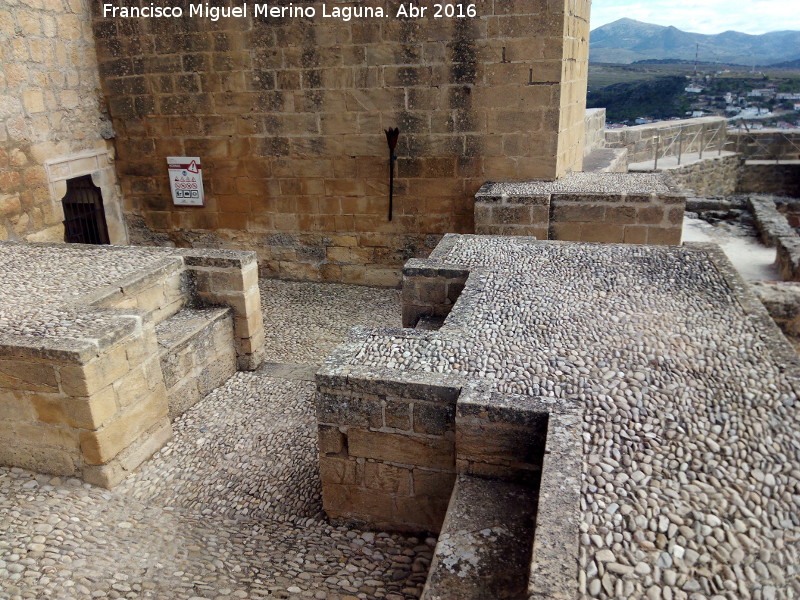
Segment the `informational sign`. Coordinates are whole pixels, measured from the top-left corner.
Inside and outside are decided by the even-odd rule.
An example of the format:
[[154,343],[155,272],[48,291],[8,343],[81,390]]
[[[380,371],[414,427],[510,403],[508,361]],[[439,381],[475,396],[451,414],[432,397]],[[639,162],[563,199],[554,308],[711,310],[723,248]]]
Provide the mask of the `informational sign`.
[[200,157],[168,157],[167,162],[173,201],[175,206],[204,206],[204,195]]

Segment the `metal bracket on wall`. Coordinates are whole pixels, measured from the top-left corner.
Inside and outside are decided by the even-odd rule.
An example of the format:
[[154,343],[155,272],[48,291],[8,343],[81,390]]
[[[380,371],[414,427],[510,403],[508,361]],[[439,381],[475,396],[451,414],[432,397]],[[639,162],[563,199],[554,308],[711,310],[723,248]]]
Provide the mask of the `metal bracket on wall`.
[[390,155],[389,158],[389,174],[390,178],[389,183],[389,199],[388,220],[392,222],[393,214],[393,193],[394,171],[394,164],[397,159],[395,153],[395,149],[397,145],[400,133],[398,128],[390,129],[385,130]]

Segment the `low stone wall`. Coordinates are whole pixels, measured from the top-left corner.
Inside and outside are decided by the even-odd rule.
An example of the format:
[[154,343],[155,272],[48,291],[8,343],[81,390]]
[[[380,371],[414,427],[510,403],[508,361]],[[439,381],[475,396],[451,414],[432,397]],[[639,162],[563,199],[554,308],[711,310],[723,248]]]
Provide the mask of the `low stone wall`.
[[231,307],[234,318],[234,338],[238,370],[254,370],[263,362],[265,336],[258,283],[258,265],[254,252],[185,250],[181,252],[188,269],[194,274],[197,298],[205,305]]
[[[343,370],[337,367],[351,362],[350,352],[357,343],[339,348],[317,375],[317,395],[316,408],[319,431],[320,473],[323,484],[323,506],[330,519],[366,524],[381,529],[413,531],[438,531],[443,521],[455,478],[455,407],[463,382],[455,378],[419,377],[412,381],[355,368]],[[395,329],[395,334],[423,338],[430,333]],[[364,330],[355,330],[351,341],[361,340],[368,333]]]
[[699,196],[728,196],[737,192],[737,185],[742,167],[743,159],[737,155],[718,156],[713,155],[681,167],[666,170],[673,182],[677,185]]
[[749,208],[753,216],[756,227],[759,233],[759,237],[762,243],[768,247],[776,247],[780,238],[796,236],[796,232],[789,224],[785,216],[779,212],[773,199],[767,197],[757,196],[748,198]]
[[679,148],[683,153],[698,152],[703,144],[710,150],[717,150],[726,144],[726,120],[721,117],[704,117],[700,118],[671,121],[662,121],[638,126],[606,130],[605,135],[605,146],[612,148],[627,148],[629,163],[635,163],[654,160],[657,147],[660,155],[677,155]]
[[687,197],[686,208],[687,212],[703,213],[707,211],[722,212],[728,212],[732,210],[749,210],[749,198],[745,196],[730,196],[728,197]]
[[776,262],[780,271],[781,276],[784,281],[800,281],[800,237],[794,236],[792,237],[783,237],[778,239]]
[[415,267],[407,265],[404,271],[402,295],[403,308],[402,321],[403,327],[408,328],[416,327],[421,316],[440,318],[447,317],[464,288],[470,272],[466,269],[450,268],[428,269]]
[[661,175],[634,174],[586,174],[580,173],[558,182],[534,182],[527,184],[485,184],[475,197],[475,226],[477,234],[494,235],[519,235],[552,240],[615,243],[658,244],[680,244],[686,197],[671,187]]
[[800,160],[786,161],[779,163],[772,161],[757,161],[747,160],[740,170],[736,188],[736,193],[770,194],[784,196],[790,196],[800,198]]
[[765,197],[753,197],[748,200],[761,241],[765,246],[777,248],[776,263],[784,281],[800,281],[800,238],[795,229],[790,226],[785,216],[778,211],[772,198]]
[[584,155],[588,155],[594,150],[606,147],[605,138],[606,112],[606,108],[591,108],[586,110],[584,122],[585,126],[584,137]]
[[551,221],[548,239],[570,241],[672,245],[681,244],[683,217],[686,199],[677,195],[632,194],[610,195],[599,193],[595,194],[572,194],[554,195],[551,199]]
[[167,390],[170,421],[174,420],[216,388],[223,384],[237,370],[235,346],[233,336],[233,316],[230,308],[209,308],[196,310],[184,310],[179,317],[155,327],[160,351],[159,359]]
[[800,336],[800,282],[751,282],[754,291],[776,324],[787,334],[795,337]]
[[153,323],[144,312],[131,310],[115,319],[105,336],[91,341],[55,341],[36,347],[6,340],[0,348],[0,391],[3,419],[0,425],[0,462],[41,472],[65,475],[78,475],[88,482],[103,486],[113,485],[165,443],[172,433],[167,414],[166,390],[158,361],[158,352]]

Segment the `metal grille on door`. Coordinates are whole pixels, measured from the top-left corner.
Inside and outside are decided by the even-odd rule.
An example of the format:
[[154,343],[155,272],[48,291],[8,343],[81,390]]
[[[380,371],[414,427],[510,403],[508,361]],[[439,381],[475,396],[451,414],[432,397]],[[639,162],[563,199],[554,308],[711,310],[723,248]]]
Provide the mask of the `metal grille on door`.
[[73,243],[96,244],[110,244],[101,192],[93,183],[90,174],[67,181],[67,194],[62,200],[64,212],[65,241]]

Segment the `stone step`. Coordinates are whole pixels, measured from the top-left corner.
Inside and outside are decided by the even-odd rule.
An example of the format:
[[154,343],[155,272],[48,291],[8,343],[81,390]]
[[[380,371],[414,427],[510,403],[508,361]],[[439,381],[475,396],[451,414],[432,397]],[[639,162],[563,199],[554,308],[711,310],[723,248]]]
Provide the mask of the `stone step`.
[[628,168],[627,164],[628,154],[627,148],[595,148],[584,157],[583,172],[597,172],[620,173],[627,172]]
[[233,333],[233,314],[231,308],[203,308],[199,309],[183,309],[156,326],[156,336],[158,341],[161,367],[164,376],[169,404],[169,416],[172,421],[220,385],[236,372],[236,355]]
[[441,329],[445,321],[445,317],[422,315],[416,325],[415,329],[433,331],[437,331]]
[[513,600],[526,598],[533,545],[538,491],[526,485],[459,474],[453,491],[435,551],[427,582],[422,595],[422,600]]

